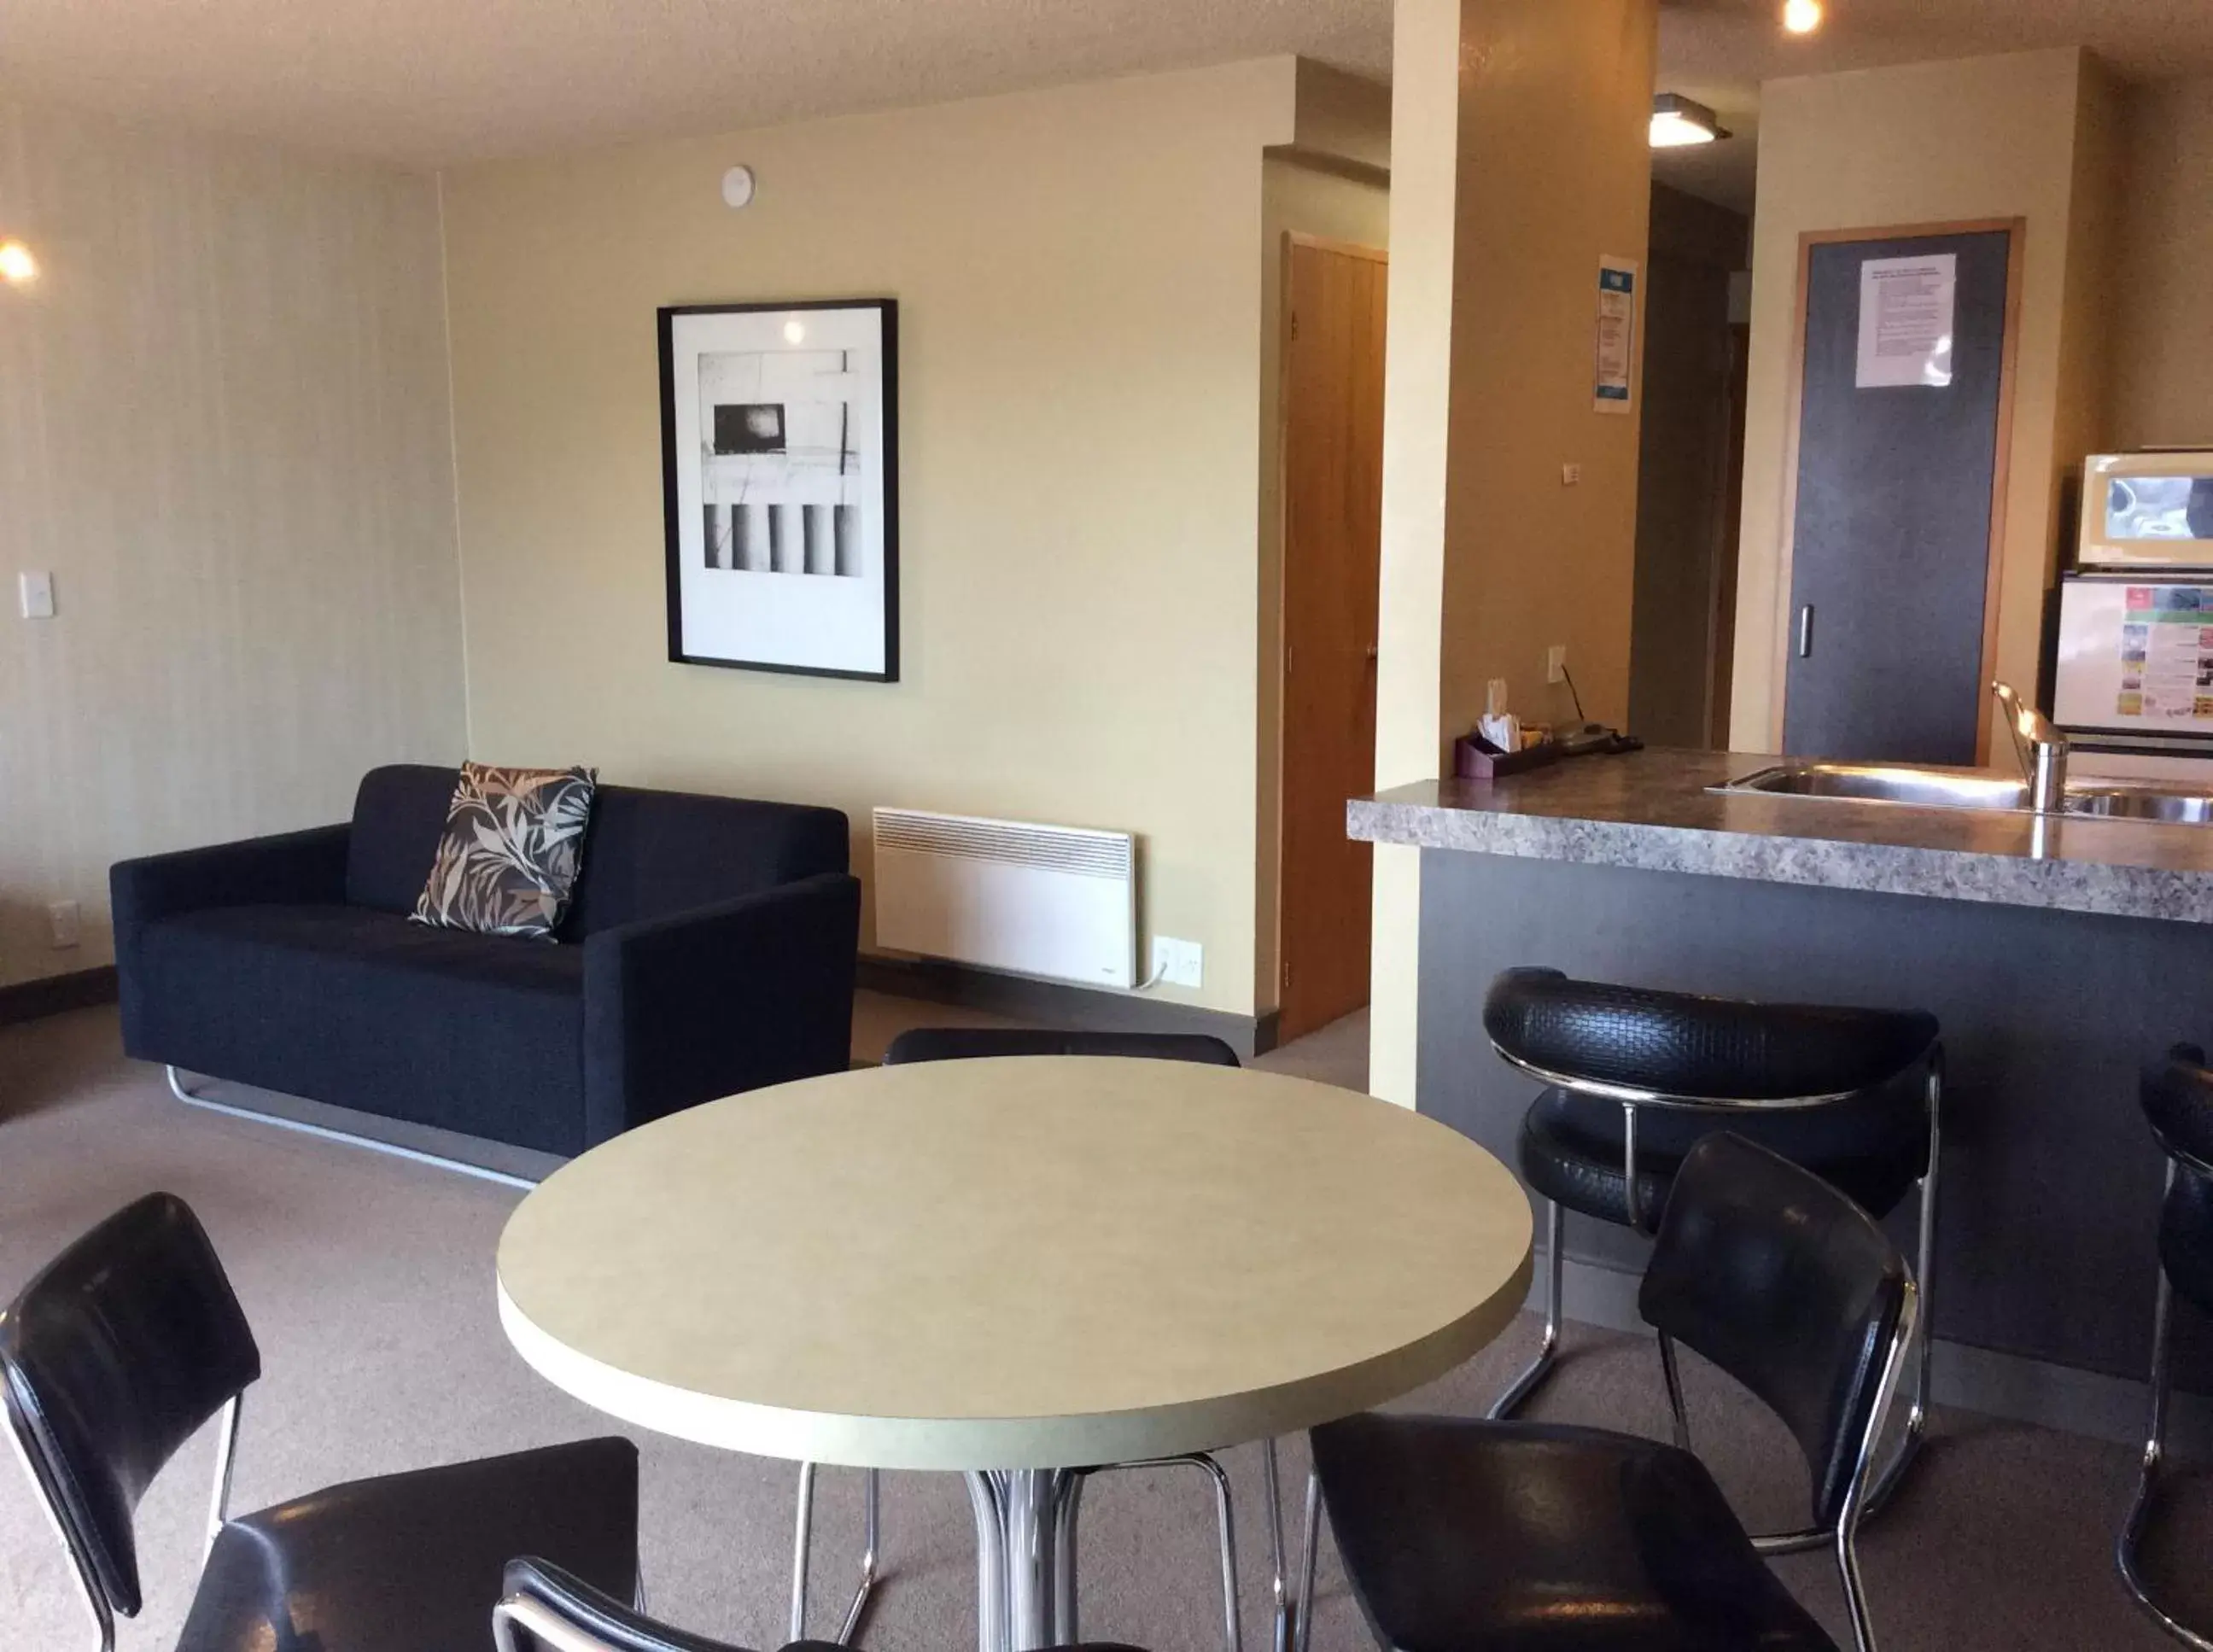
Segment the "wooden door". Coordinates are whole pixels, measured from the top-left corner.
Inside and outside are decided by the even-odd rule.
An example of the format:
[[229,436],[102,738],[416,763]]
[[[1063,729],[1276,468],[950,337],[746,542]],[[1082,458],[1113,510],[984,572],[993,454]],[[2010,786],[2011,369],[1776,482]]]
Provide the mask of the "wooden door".
[[1287,1039],[1328,1023],[1366,1003],[1369,980],[1371,849],[1345,836],[1346,801],[1374,789],[1387,262],[1379,251],[1292,239],[1288,250],[1281,398],[1283,424],[1282,691],[1278,1034]]
[[[1799,365],[1781,751],[1809,757],[1966,765],[1981,761],[1995,633],[2013,352],[2018,314],[2020,234],[2002,223],[1806,236],[1801,247]],[[1940,383],[1862,384],[1860,366],[1863,265],[1873,259],[1949,257],[1955,272],[1948,378]]]

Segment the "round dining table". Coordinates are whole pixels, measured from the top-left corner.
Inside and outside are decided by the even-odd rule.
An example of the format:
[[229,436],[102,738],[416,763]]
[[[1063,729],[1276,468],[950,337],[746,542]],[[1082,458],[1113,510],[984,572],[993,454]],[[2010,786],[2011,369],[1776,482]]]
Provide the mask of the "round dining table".
[[1255,1071],[1151,1059],[1022,1057],[898,1064],[789,1082],[692,1107],[618,1137],[559,1168],[520,1204],[497,1247],[498,1312],[512,1345],[545,1379],[597,1410],[649,1430],[735,1451],[803,1462],[965,1473],[977,1522],[981,1652],[1031,1652],[1072,1627],[1056,1572],[1072,1471],[1265,1441],[1387,1402],[1450,1370],[1490,1342],[1521,1305],[1529,1279],[1532,1219],[1527,1195],[1496,1158],[1437,1120],[1343,1088]]

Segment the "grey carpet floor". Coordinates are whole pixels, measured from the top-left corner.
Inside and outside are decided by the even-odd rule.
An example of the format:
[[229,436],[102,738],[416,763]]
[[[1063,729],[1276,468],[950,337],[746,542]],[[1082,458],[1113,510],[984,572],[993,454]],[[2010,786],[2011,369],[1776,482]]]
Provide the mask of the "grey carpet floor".
[[[236,1507],[251,1508],[337,1480],[607,1431],[604,1420],[548,1387],[509,1352],[495,1322],[491,1257],[515,1193],[438,1170],[183,1107],[167,1096],[159,1071],[121,1058],[111,1012],[93,1011],[0,1033],[0,1300],[55,1250],[117,1206],[155,1187],[179,1192],[200,1212],[231,1271],[263,1348],[266,1374],[247,1402],[236,1475]],[[2036,1647],[2151,1649],[2169,1643],[2133,1612],[2111,1573],[2110,1536],[2133,1479],[2130,1449],[1968,1416],[1945,1416],[1907,1488],[1865,1537],[1864,1565],[1886,1652]],[[690,1627],[753,1647],[781,1643],[794,1486],[793,1467],[645,1437],[643,1551],[655,1608]],[[1109,1478],[1086,1497],[1083,1537],[1084,1630],[1165,1652],[1200,1652],[1220,1645],[1208,1497],[1192,1476],[1149,1472]],[[868,1646],[962,1652],[973,1645],[972,1533],[963,1490],[949,1477],[887,1476],[885,1585],[862,1637]],[[12,1464],[0,1470],[0,1645],[55,1652],[89,1643],[65,1564]],[[1778,1425],[1695,1362],[1688,1374],[1694,1417],[1717,1474],[1754,1522],[1793,1522],[1804,1479]],[[150,1605],[120,1637],[126,1652],[172,1645],[196,1568],[210,1446],[192,1445],[148,1495],[140,1527]],[[1649,1344],[1571,1326],[1572,1356],[1536,1413],[1659,1434],[1665,1411]],[[2213,1624],[2213,1583],[2197,1558],[2213,1551],[2213,1491],[2186,1485],[2155,1558],[2181,1598]],[[820,1494],[816,1624],[832,1617],[858,1544],[858,1475],[830,1471]],[[1534,1343],[1527,1315],[1500,1344],[1407,1405],[1475,1412]],[[1249,1645],[1265,1647],[1265,1549],[1255,1449],[1228,1454],[1239,1490]],[[1353,1652],[1369,1644],[1324,1542],[1317,1652]],[[1777,1563],[1789,1585],[1841,1636],[1843,1618],[1828,1563],[1810,1555]],[[1295,1442],[1286,1463],[1296,1484],[1304,1454]]]

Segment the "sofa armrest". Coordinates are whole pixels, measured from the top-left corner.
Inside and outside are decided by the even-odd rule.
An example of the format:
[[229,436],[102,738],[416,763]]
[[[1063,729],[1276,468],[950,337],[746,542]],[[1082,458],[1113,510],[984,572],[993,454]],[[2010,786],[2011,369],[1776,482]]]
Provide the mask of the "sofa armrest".
[[584,941],[584,1069],[587,1143],[595,1143],[673,1111],[723,1095],[848,1067],[859,920],[859,885],[849,874],[824,874],[722,903],[600,931]]
[[125,934],[162,918],[192,911],[242,905],[343,903],[351,826],[343,824],[119,862],[110,870],[110,892],[119,948]]
[[343,903],[351,826],[338,825],[128,860],[114,863],[110,871],[110,897],[125,1048],[132,1054],[145,1054],[145,1009],[138,960],[146,930],[162,919],[192,911],[248,905]]

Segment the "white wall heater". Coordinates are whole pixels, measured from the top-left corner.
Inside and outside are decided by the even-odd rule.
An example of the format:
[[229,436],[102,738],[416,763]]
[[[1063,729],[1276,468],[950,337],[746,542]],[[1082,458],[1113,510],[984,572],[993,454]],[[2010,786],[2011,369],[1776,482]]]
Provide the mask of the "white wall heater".
[[1088,985],[1129,988],[1136,982],[1136,842],[1131,834],[879,808],[874,810],[875,942],[880,948]]

